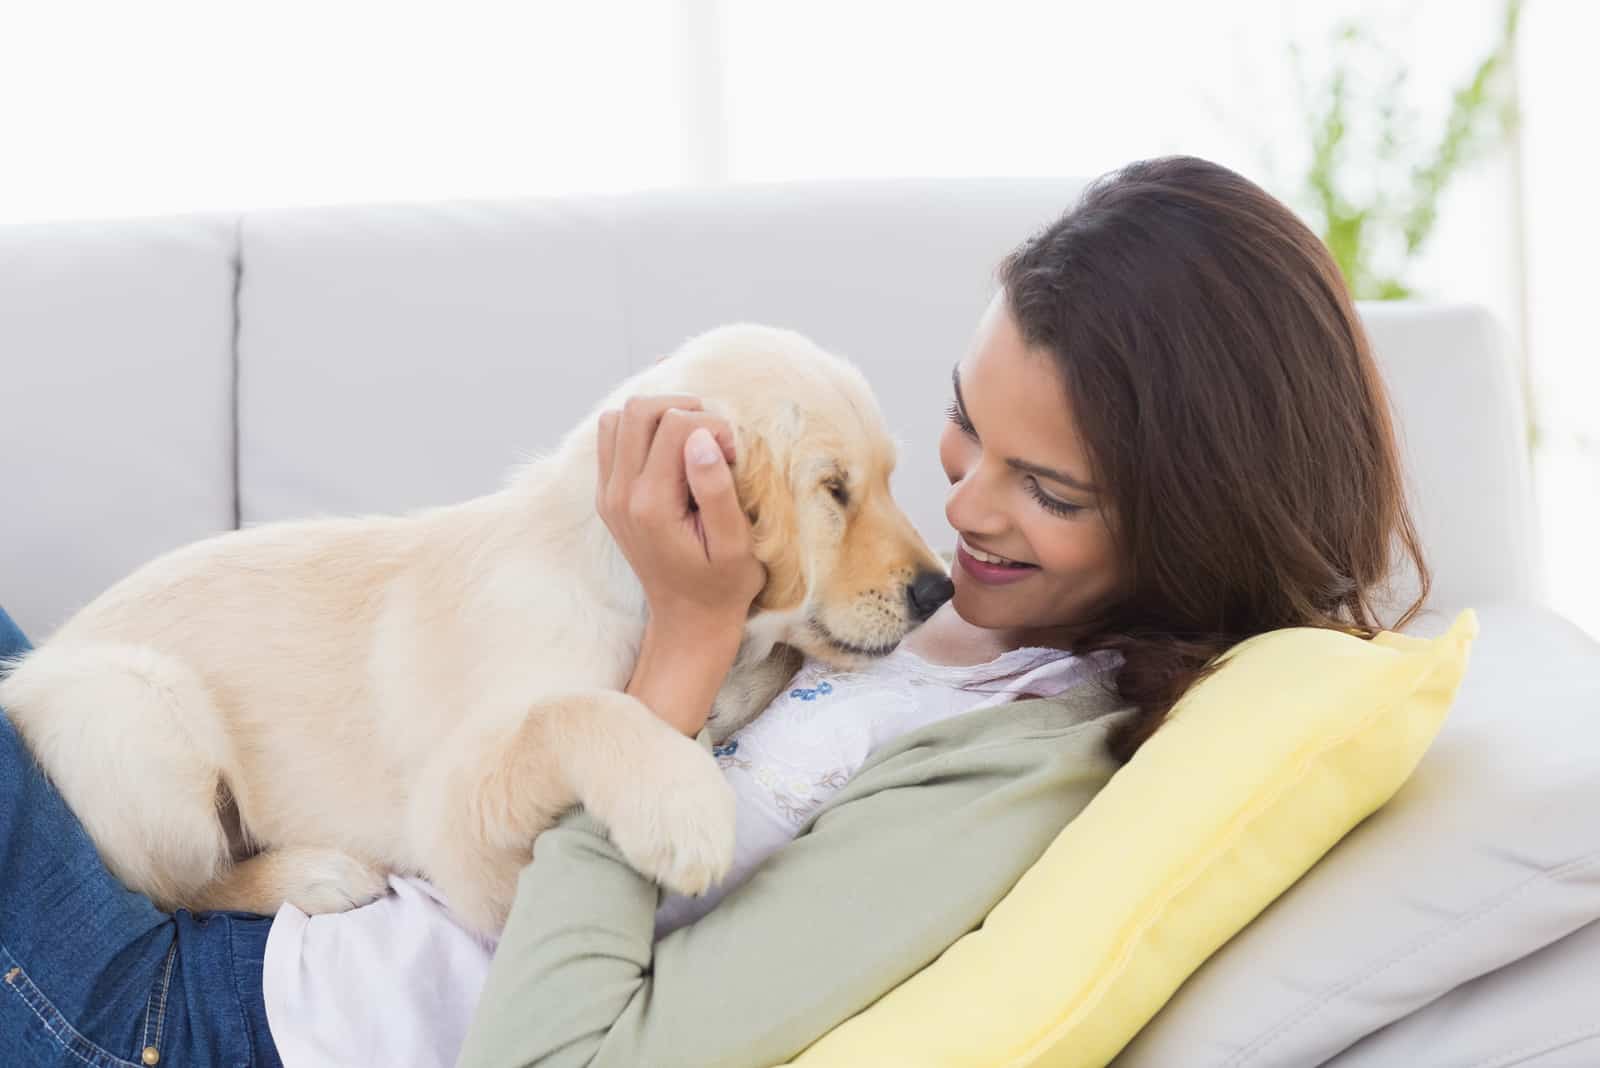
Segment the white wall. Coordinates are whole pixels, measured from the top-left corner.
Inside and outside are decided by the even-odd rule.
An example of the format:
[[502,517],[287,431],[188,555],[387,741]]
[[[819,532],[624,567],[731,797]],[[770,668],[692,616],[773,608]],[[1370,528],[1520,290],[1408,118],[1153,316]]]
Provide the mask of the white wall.
[[494,196],[677,184],[684,179],[690,154],[681,95],[681,10],[674,4],[379,3],[372,0],[274,0],[264,3],[188,0],[0,2],[0,222],[357,201]]

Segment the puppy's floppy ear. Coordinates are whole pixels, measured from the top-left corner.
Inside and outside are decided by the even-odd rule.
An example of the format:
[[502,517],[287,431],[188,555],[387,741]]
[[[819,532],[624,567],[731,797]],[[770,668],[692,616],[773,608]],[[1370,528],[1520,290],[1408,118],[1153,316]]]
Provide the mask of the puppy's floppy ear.
[[767,611],[785,611],[798,607],[805,598],[806,578],[800,552],[796,510],[791,481],[787,467],[779,462],[768,442],[755,433],[740,434],[734,473],[739,501],[752,521],[754,537],[754,554],[767,568],[767,582],[755,603],[756,608]]

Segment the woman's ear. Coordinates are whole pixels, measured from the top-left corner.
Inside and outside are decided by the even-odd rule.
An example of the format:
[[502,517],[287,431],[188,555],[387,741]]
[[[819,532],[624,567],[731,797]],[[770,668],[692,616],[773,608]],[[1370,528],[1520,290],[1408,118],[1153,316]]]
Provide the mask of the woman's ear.
[[767,568],[767,583],[756,599],[754,608],[764,611],[786,611],[799,607],[805,599],[806,578],[799,537],[797,511],[787,465],[780,463],[769,443],[757,434],[739,433],[734,471],[738,497],[752,523],[754,535],[754,554]]

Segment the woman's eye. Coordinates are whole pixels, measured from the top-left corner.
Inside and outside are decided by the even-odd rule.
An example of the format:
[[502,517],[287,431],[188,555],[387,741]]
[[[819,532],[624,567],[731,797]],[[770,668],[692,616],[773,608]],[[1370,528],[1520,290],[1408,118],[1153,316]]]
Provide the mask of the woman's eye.
[[970,436],[976,437],[975,428],[961,410],[958,404],[953,399],[947,407],[946,416],[953,423],[964,433]]
[[1056,515],[1065,516],[1072,516],[1084,511],[1084,506],[1079,505],[1057,499],[1043,491],[1035,478],[1029,476],[1026,481],[1029,492],[1042,507]]

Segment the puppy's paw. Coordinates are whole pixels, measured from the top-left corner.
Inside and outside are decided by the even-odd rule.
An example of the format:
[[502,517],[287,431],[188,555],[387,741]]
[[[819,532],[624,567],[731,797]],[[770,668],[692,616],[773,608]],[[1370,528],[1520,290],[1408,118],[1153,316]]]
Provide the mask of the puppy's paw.
[[343,912],[371,903],[387,891],[387,873],[346,853],[332,849],[295,849],[293,873],[287,873],[284,899],[309,915]]
[[613,811],[594,813],[607,825],[612,842],[636,870],[674,892],[689,895],[702,895],[726,875],[733,861],[735,833],[735,799],[732,789],[711,756],[688,738],[677,736],[650,756],[652,766],[638,770],[630,786],[618,798]]

